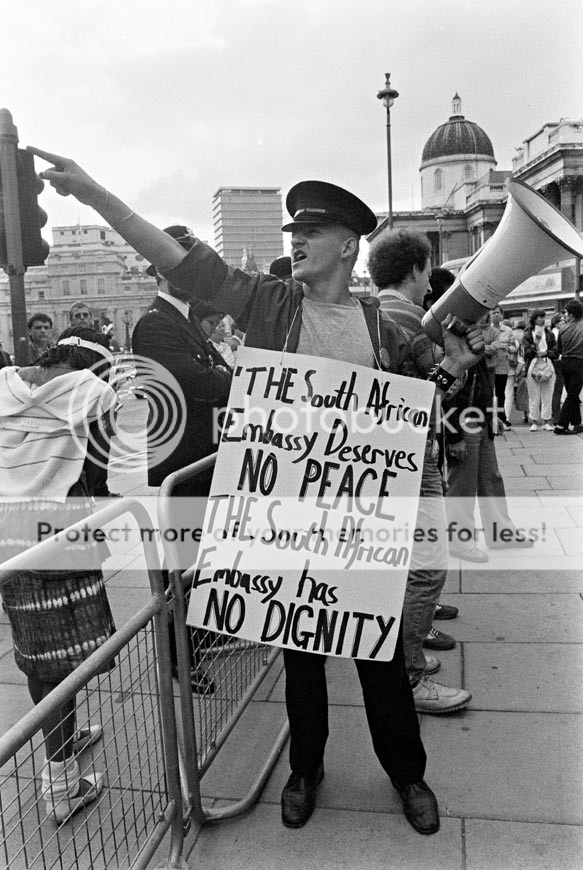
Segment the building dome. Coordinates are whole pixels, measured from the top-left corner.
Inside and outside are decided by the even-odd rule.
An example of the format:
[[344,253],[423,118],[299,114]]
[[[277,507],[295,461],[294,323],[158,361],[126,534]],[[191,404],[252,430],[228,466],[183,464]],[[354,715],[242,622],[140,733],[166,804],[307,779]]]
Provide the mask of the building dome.
[[473,122],[466,120],[461,111],[461,100],[457,92],[452,101],[452,114],[447,122],[439,126],[428,139],[423,149],[421,166],[441,158],[464,155],[478,155],[494,159],[493,146],[488,136],[483,129]]

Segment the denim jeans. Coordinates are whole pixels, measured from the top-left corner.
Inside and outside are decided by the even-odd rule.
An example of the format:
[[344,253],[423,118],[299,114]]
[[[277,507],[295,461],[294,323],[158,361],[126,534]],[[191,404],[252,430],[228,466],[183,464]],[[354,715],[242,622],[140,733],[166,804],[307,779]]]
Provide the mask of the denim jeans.
[[448,553],[446,527],[446,517],[441,474],[437,465],[438,457],[433,455],[435,441],[428,439],[424,460],[416,525],[416,532],[418,539],[414,543],[404,599],[403,618],[405,664],[411,685],[416,685],[420,680],[426,665],[423,643],[431,627],[435,611],[447,574]]
[[476,431],[466,432],[464,436],[468,456],[463,461],[448,465],[448,487],[445,503],[448,526],[448,539],[450,547],[455,550],[468,549],[475,547],[479,537],[476,529],[474,516],[476,496],[478,500],[485,541],[488,546],[501,540],[500,533],[508,528],[513,534],[517,530],[509,516],[503,479],[498,466],[494,442],[489,436],[486,426],[484,425]]

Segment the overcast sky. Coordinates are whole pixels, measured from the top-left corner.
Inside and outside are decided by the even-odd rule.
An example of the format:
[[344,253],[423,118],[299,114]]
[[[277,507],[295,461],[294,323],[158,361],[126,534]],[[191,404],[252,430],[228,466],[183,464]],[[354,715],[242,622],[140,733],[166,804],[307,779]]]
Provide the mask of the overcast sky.
[[[320,178],[348,187],[379,211],[387,209],[386,111],[376,96],[387,71],[400,95],[391,111],[394,210],[420,208],[419,164],[424,143],[437,126],[449,118],[453,93],[460,92],[464,116],[480,125],[491,138],[499,169],[510,168],[515,147],[546,122],[583,116],[583,32],[581,0],[295,0],[56,0],[49,2],[0,0],[0,22],[3,37],[0,58],[0,105],[11,111],[22,145],[32,144],[70,157],[160,227],[178,221],[192,226],[200,237],[212,240],[211,198],[219,186],[278,186],[284,193],[297,179]],[[94,212],[50,191],[41,195],[51,225],[103,222]]]

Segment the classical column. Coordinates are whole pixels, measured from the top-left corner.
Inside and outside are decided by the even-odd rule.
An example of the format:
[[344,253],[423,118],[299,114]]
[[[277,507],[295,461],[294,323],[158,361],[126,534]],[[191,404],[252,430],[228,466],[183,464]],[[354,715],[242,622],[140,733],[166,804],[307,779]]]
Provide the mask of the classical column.
[[575,176],[574,195],[573,222],[579,231],[579,232],[583,232],[583,175]]
[[571,177],[566,177],[557,181],[560,193],[560,210],[570,221],[575,222],[574,207],[574,198],[575,178]]

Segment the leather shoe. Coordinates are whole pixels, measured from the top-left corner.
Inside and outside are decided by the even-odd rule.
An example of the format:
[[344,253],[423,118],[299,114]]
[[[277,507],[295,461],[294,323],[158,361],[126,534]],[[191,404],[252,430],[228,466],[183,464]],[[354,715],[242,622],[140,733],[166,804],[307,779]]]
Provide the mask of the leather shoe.
[[282,820],[285,827],[298,828],[306,824],[314,811],[317,787],[322,781],[324,774],[322,763],[314,775],[307,775],[291,774],[283,790],[281,798]]
[[436,833],[440,828],[439,812],[436,797],[424,780],[414,783],[399,783],[393,780],[393,785],[400,795],[403,805],[405,815],[410,824],[418,833],[428,835]]

